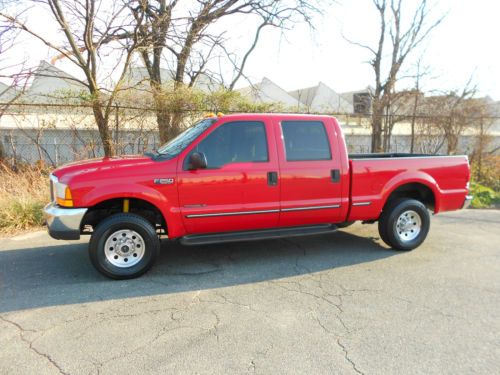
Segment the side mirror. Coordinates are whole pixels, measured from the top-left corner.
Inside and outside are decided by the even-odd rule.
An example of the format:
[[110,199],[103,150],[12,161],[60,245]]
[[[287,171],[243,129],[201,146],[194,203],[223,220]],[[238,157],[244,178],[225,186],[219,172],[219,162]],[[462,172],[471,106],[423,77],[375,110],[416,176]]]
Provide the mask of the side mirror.
[[188,169],[191,170],[203,169],[207,168],[207,161],[206,157],[204,153],[197,152],[193,152],[189,157],[188,165]]

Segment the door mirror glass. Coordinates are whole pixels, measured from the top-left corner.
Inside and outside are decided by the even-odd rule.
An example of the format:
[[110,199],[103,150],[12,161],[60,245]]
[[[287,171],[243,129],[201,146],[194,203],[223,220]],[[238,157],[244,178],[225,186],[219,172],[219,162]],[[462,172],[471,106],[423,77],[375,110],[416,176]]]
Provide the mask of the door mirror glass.
[[188,169],[191,170],[203,169],[207,168],[207,160],[205,154],[201,152],[194,152],[190,154],[189,158],[189,162]]

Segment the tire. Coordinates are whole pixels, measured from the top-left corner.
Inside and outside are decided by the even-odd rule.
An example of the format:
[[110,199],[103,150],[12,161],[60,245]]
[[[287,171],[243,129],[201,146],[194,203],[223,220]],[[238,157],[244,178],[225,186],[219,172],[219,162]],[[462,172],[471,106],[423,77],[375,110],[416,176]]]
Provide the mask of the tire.
[[155,229],[152,224],[140,216],[133,214],[115,214],[103,220],[96,228],[91,237],[88,250],[91,262],[100,273],[112,279],[128,279],[135,278],[143,274],[151,268],[160,251],[160,242]]
[[406,251],[415,249],[424,241],[427,236],[430,226],[430,216],[428,211],[424,204],[417,200],[411,199],[399,199],[388,204],[384,209],[379,219],[378,228],[381,239],[388,245],[394,249]]

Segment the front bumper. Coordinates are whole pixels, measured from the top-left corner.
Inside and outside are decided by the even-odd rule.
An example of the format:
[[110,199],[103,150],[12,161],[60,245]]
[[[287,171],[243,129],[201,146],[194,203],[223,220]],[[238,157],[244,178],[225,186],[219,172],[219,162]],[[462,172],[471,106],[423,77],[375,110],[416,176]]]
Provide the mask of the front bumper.
[[463,209],[465,209],[469,207],[473,198],[473,196],[471,195],[467,195],[465,198],[462,208]]
[[61,208],[52,202],[45,206],[43,210],[46,223],[47,223],[49,235],[55,239],[72,240],[76,240],[80,238],[80,229],[82,220],[88,209],[86,208]]

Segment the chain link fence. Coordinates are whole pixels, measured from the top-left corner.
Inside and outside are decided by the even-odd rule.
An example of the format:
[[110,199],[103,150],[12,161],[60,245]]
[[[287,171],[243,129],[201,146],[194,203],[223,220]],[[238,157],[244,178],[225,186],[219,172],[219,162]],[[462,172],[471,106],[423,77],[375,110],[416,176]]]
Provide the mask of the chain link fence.
[[[64,104],[13,104],[0,116],[0,158],[13,164],[20,163],[39,163],[55,167],[69,162],[104,156],[102,144],[91,108],[87,106]],[[108,122],[117,155],[140,154],[158,148],[160,144],[155,113],[154,109],[126,106],[114,106]],[[370,153],[371,143],[370,115],[354,114],[335,114],[343,128],[349,152],[358,153]],[[426,125],[426,116],[418,116],[415,121],[414,152],[433,153],[446,153],[447,139],[443,132]],[[398,116],[399,122],[394,125],[387,150],[391,152],[409,152],[411,142],[410,117]],[[475,129],[465,129],[458,142],[458,152],[468,154],[473,153],[480,135]],[[185,112],[185,125],[188,126],[209,111],[195,110]],[[493,133],[487,135],[488,141],[494,148],[500,146],[500,133],[493,129]]]

